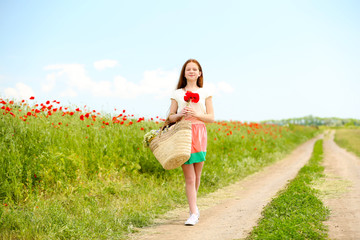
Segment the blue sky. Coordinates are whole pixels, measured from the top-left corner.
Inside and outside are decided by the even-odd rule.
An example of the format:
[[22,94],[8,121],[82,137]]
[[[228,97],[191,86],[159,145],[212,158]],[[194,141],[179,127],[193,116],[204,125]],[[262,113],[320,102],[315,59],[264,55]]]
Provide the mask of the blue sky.
[[177,82],[182,64],[189,58],[196,58],[203,66],[205,86],[212,91],[216,120],[256,121],[297,117],[312,115],[323,117],[360,118],[360,14],[360,1],[289,1],[93,1],[20,1],[0,0],[0,97],[25,99],[33,94],[38,102],[55,99],[61,101],[63,105],[89,106],[110,113],[114,108],[125,109],[138,116],[166,116],[170,103],[169,97]]

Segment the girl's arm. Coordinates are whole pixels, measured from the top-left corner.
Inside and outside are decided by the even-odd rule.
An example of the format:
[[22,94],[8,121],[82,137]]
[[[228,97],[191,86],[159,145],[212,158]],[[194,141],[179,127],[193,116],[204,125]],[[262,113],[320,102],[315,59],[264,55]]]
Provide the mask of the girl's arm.
[[183,117],[185,116],[185,109],[184,109],[179,113],[177,113],[178,105],[177,101],[173,99],[172,98],[171,103],[169,117],[170,122],[175,122],[179,120]]

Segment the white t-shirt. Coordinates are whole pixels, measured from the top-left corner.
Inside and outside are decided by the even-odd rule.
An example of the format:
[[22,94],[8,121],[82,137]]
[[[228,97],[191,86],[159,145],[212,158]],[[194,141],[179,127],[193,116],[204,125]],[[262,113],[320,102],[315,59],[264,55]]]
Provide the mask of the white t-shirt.
[[[191,91],[194,93],[198,93],[199,95],[199,101],[196,103],[190,101],[190,105],[195,111],[200,113],[202,114],[206,114],[206,109],[205,100],[210,97],[212,97],[212,94],[205,88],[199,88],[199,89],[195,91]],[[188,103],[184,100],[184,98],[186,91],[183,89],[178,89],[172,92],[171,99],[177,100],[178,106],[177,112],[181,112],[183,108],[185,108],[186,107]],[[186,118],[186,120],[190,120],[192,123],[199,122],[199,120],[195,118],[189,117],[190,118]]]

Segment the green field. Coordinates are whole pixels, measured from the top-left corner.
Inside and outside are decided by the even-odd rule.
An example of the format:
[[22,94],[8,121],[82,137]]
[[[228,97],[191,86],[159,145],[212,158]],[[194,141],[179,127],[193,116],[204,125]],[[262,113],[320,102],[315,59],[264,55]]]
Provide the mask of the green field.
[[336,130],[335,139],[335,141],[339,146],[344,148],[354,153],[358,156],[360,157],[360,129],[358,128],[356,129],[340,129]]
[[[142,142],[144,134],[149,130],[159,128],[163,121],[155,116],[153,120],[133,116],[122,110],[113,116],[100,114],[91,109],[83,109],[67,108],[54,101],[47,103],[37,103],[33,101],[18,103],[0,99],[0,221],[0,239],[126,239],[126,234],[151,223],[155,217],[173,208],[186,205],[183,175],[181,169],[165,171],[153,156],[149,149],[143,147]],[[234,121],[207,124],[209,144],[206,163],[204,167],[199,195],[203,196],[248,175],[281,158],[301,143],[317,134],[318,130],[314,128],[291,125],[287,127]]]

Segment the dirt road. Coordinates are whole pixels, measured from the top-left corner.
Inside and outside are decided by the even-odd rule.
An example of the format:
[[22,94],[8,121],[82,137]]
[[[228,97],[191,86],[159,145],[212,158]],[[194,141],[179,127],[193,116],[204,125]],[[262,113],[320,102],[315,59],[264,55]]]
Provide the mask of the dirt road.
[[336,145],[334,141],[334,133],[333,131],[329,137],[325,137],[324,142],[324,159],[325,173],[327,176],[325,190],[328,194],[325,198],[324,203],[331,209],[331,215],[327,224],[329,227],[329,237],[332,239],[344,239],[348,240],[353,239],[360,239],[360,158],[359,158]]
[[299,170],[309,159],[313,149],[313,145],[319,137],[308,141],[297,148],[288,156],[282,160],[266,168],[262,171],[252,175],[234,184],[198,200],[198,205],[201,213],[200,222],[194,227],[183,226],[188,216],[188,208],[177,209],[166,214],[163,218],[158,220],[155,226],[142,229],[139,233],[132,235],[130,239],[164,239],[168,240],[195,239],[207,240],[216,239],[240,239],[246,237],[261,216],[261,212],[263,208],[271,199],[281,189],[286,185],[288,181],[294,178]]

